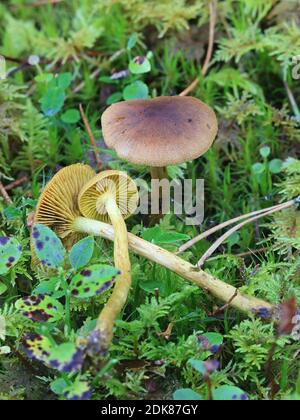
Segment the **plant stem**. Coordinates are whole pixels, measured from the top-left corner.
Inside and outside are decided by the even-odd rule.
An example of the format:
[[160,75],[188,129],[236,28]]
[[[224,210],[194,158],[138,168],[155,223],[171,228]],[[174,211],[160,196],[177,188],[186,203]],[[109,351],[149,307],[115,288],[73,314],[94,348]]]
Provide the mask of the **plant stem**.
[[[197,285],[223,302],[229,302],[232,297],[236,292],[236,288],[228,284],[197,268],[188,262],[166,250],[148,242],[134,235],[129,233],[128,238],[129,247],[136,253],[150,260],[163,266],[189,281]],[[81,217],[77,217],[74,222],[73,227],[75,231],[103,237],[112,241],[114,240],[115,236],[114,230],[112,226],[98,221]],[[254,313],[263,307],[268,310],[272,310],[272,305],[269,303],[251,296],[243,295],[238,290],[236,296],[229,305],[245,313]]]

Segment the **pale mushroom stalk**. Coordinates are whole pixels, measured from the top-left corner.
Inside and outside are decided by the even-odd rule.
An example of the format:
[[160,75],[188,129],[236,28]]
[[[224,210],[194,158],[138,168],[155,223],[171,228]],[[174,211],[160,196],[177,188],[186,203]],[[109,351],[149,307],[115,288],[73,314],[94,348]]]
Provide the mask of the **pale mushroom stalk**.
[[[120,271],[120,275],[117,279],[112,293],[100,314],[97,321],[97,328],[100,332],[103,343],[103,348],[108,348],[113,338],[113,330],[115,321],[125,306],[131,285],[131,267],[128,248],[128,235],[126,225],[124,220],[128,217],[136,210],[138,199],[138,193],[136,185],[125,173],[117,171],[106,171],[97,175],[86,184],[81,191],[78,198],[79,207],[82,213],[86,217],[91,217],[96,220],[109,221],[113,226],[115,234],[114,241],[114,257],[115,265]],[[90,229],[91,224],[87,221],[85,225],[86,229]]]
[[167,167],[151,167],[150,170],[151,174],[151,178],[154,179],[160,180],[164,179],[168,179]]
[[115,265],[121,272],[121,274],[116,282],[113,292],[99,316],[97,322],[97,327],[103,334],[106,339],[106,344],[110,343],[112,339],[114,322],[125,306],[131,285],[131,266],[128,248],[128,243],[127,228],[121,212],[114,198],[110,195],[106,195],[104,199],[105,206],[115,232],[114,247],[114,261]]
[[[232,299],[236,292],[235,287],[220,280],[202,270],[198,269],[193,265],[172,253],[129,233],[128,238],[129,248],[139,255],[144,257],[168,269],[194,284],[200,287],[215,297],[226,303],[229,302],[231,306],[245,313],[252,314],[260,313],[260,311],[272,311],[272,305],[265,301],[243,294],[238,291],[236,297]],[[96,236],[100,236],[109,240],[114,241],[115,237],[115,233],[113,227],[105,223],[97,221],[92,221],[85,218],[77,217],[73,224],[73,229],[78,232],[84,232]]]

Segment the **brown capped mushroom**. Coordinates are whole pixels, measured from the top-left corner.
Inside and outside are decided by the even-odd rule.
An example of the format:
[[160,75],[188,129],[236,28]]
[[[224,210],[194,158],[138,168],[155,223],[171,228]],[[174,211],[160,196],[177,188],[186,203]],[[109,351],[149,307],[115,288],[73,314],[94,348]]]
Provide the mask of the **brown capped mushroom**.
[[117,280],[112,294],[107,302],[98,319],[97,325],[97,329],[101,333],[102,347],[107,348],[112,340],[114,323],[126,303],[131,284],[131,267],[128,248],[128,237],[126,225],[124,220],[134,213],[137,207],[138,201],[138,192],[136,184],[126,173],[118,171],[105,171],[95,176],[84,186],[79,195],[78,200],[80,211],[85,217],[111,223],[115,229],[114,252],[115,267],[119,269],[121,273]]
[[198,99],[191,97],[172,96],[171,97],[165,96],[147,100],[132,100],[113,104],[104,112],[101,118],[104,141],[108,147],[114,149],[119,157],[132,163],[151,167],[152,178],[166,178],[165,166],[183,163],[198,158],[210,148],[217,134],[218,124],[214,111],[207,105]]

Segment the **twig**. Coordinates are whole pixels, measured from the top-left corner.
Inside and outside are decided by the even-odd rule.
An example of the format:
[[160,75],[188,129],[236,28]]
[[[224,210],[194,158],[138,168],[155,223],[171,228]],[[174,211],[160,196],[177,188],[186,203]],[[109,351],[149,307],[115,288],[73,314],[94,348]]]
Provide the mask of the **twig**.
[[46,5],[54,5],[65,1],[63,0],[40,0],[34,3],[29,3],[21,5],[24,7],[40,7]]
[[[215,30],[217,10],[217,0],[212,0],[209,5],[210,12],[209,35],[209,39],[207,52],[204,64],[203,65],[201,72],[202,76],[205,76],[207,74],[213,51],[214,40],[215,34]],[[199,81],[199,76],[197,76],[187,88],[182,91],[179,95],[180,96],[185,96],[189,94],[197,85]]]
[[98,152],[96,142],[93,134],[85,114],[81,103],[79,106],[81,116],[88,134],[94,153],[98,169],[101,170],[103,166],[100,156]]
[[4,187],[6,191],[7,191],[11,190],[24,183],[28,180],[28,178],[27,176],[23,176],[23,177],[12,182],[8,184]]
[[247,224],[254,222],[259,219],[266,216],[281,210],[291,207],[295,203],[294,200],[291,201],[284,204],[257,216],[251,218],[237,225],[232,228],[218,239],[206,252],[201,258],[197,264],[199,268],[201,268],[209,257],[210,257],[221,244],[235,232],[239,230],[244,226]]
[[290,103],[294,113],[295,117],[300,120],[300,111],[294,96],[293,93],[290,88],[287,82],[285,80],[284,82],[284,86],[286,90]]
[[228,301],[228,302],[221,307],[217,309],[217,310],[210,314],[211,317],[214,317],[229,308],[233,300],[237,297],[238,293],[238,289],[236,289],[235,293],[233,295]]
[[[195,245],[200,241],[210,236],[214,233],[226,227],[245,219],[264,213],[282,206],[282,204],[278,204],[278,205],[248,213],[229,220],[214,227],[206,231],[192,239],[183,245],[179,248],[177,254],[179,254],[185,251]],[[290,204],[294,204],[294,199],[293,201],[287,202]]]
[[12,204],[12,201],[7,192],[1,181],[0,182],[0,192],[7,204]]
[[[91,79],[89,80],[93,80],[100,74],[101,70],[102,69],[98,68],[93,72],[91,73],[89,78]],[[84,88],[85,84],[85,82],[81,82],[72,92],[74,94],[78,93],[80,91]]]
[[241,258],[243,258],[249,256],[254,255],[258,253],[267,251],[268,248],[266,247],[262,247],[257,249],[247,251],[247,252],[240,253],[238,254],[234,254],[234,257]]

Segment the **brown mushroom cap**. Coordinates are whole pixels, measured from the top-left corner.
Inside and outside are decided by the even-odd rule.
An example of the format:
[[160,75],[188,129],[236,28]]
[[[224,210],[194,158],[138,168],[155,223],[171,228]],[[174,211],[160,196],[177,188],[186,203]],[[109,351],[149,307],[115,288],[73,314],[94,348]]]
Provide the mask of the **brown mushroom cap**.
[[139,196],[137,187],[134,181],[124,172],[112,170],[108,170],[100,173],[95,176],[84,186],[79,195],[78,200],[80,211],[85,217],[110,223],[110,218],[106,210],[102,197],[108,192],[115,199],[124,219],[126,219],[134,213],[138,204]]
[[214,111],[207,105],[198,99],[191,97],[172,96],[174,97],[160,97],[148,100],[134,100],[116,103],[110,106],[102,115],[102,125],[104,140],[107,146],[115,150],[120,158],[136,164],[157,167],[161,167],[181,163],[195,159],[202,155],[210,148],[217,134],[218,124]]
[[36,209],[34,220],[34,224],[40,223],[52,228],[62,240],[65,246],[69,248],[83,236],[75,232],[72,227],[75,218],[81,215],[78,205],[78,195],[82,188],[89,180],[95,176],[95,172],[90,166],[82,164],[74,164],[61,169],[50,181],[46,186],[39,199]]

